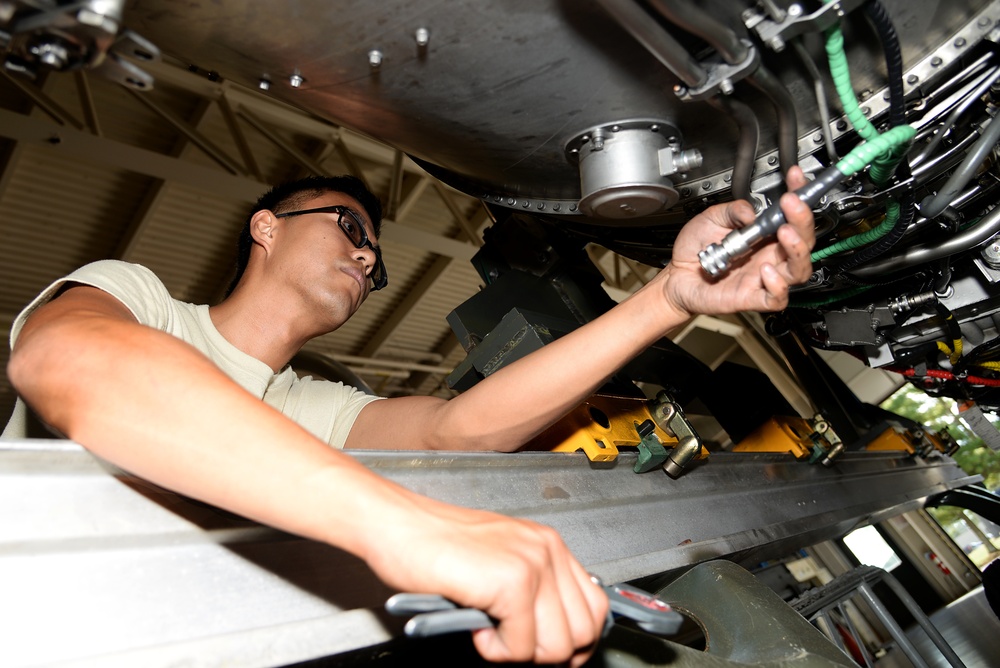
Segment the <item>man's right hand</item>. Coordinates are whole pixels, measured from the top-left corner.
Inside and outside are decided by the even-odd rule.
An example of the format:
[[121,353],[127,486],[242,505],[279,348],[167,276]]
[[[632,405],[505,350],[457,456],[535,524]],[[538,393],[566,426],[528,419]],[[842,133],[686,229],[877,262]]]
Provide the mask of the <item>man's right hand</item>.
[[[602,633],[608,612],[608,600],[602,588],[595,584],[553,529],[525,520],[451,506],[414,495],[412,503],[396,503],[379,524],[377,538],[364,556],[371,567],[386,583],[402,591],[440,594],[462,606],[481,609],[498,621],[497,627],[475,631],[473,641],[480,654],[489,661],[526,661],[580,665],[588,659]],[[405,555],[406,563],[400,563],[400,555]]]

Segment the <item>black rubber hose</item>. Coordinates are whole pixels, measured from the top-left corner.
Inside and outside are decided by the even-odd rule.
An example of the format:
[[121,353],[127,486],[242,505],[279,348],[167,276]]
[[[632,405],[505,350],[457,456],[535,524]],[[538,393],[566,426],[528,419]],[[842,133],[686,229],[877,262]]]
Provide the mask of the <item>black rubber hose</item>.
[[780,166],[783,173],[787,174],[788,170],[798,162],[798,133],[797,118],[794,101],[790,94],[778,78],[761,64],[753,74],[748,77],[749,82],[764,93],[773,104],[778,118],[778,142]]
[[726,96],[714,96],[706,101],[732,118],[739,128],[739,136],[736,155],[731,182],[731,190],[734,199],[744,199],[750,201],[750,186],[759,140],[759,126],[757,118],[748,105]]
[[875,28],[882,44],[886,62],[890,97],[890,126],[894,127],[905,123],[905,106],[903,82],[903,64],[901,50],[898,37],[890,18],[880,0],[870,0],[865,5],[865,12]]

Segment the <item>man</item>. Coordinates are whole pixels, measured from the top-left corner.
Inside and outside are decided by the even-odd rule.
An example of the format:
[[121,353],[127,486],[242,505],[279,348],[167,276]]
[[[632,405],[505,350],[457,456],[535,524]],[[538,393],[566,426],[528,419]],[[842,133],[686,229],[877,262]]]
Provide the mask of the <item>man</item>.
[[[813,236],[811,211],[791,194],[781,200],[787,220],[777,237],[722,280],[708,281],[697,262],[697,251],[755,217],[746,201],[716,206],[694,218],[679,235],[671,263],[651,282],[608,313],[491,376],[450,402],[426,396],[362,401],[338,394],[338,416],[317,421],[300,415],[293,398],[308,391],[285,387],[280,371],[307,340],[338,328],[356,311],[385,272],[375,241],[378,212],[364,192],[308,188],[258,207],[249,219],[249,261],[232,294],[214,307],[177,306],[145,269],[121,266],[122,278],[75,274],[49,290],[56,298],[30,309],[15,322],[9,376],[20,394],[48,424],[107,460],[160,485],[276,527],[331,544],[363,558],[380,578],[398,590],[441,594],[464,606],[480,608],[499,621],[498,628],[474,632],[474,644],[485,658],[497,661],[584,662],[600,636],[608,602],[553,530],[530,522],[451,506],[419,496],[379,477],[328,444],[367,448],[515,450],[591,394],[614,371],[693,314],[782,309],[790,286],[809,277]],[[200,351],[184,340],[194,326],[208,331]],[[233,379],[205,355],[226,364],[237,358]],[[796,167],[787,177],[791,190],[805,183]],[[284,388],[278,401],[264,395],[268,383]],[[270,376],[256,397],[244,388]],[[300,427],[275,407],[305,421]]]

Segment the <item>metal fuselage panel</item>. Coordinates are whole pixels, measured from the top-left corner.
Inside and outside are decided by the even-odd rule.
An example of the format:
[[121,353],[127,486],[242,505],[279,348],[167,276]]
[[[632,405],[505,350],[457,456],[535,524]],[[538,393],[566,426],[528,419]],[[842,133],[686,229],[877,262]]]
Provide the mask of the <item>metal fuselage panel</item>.
[[[552,0],[420,2],[336,2],[297,0],[291,2],[189,3],[141,0],[126,7],[125,24],[180,60],[254,88],[266,78],[272,95],[315,114],[377,138],[439,169],[434,171],[476,196],[500,194],[546,199],[579,199],[580,175],[566,153],[567,142],[592,127],[634,119],[657,119],[679,128],[685,146],[700,149],[705,164],[689,176],[695,180],[731,167],[738,133],[732,121],[705,102],[681,102],[672,90],[680,80],[614,21],[597,2]],[[904,63],[913,63],[948,37],[985,1],[952,2],[885,0],[900,38]],[[885,86],[884,61],[871,28],[856,11],[844,29],[855,90],[871,94]],[[764,63],[776,72],[795,100],[800,136],[808,137],[820,123],[812,88],[791,48],[781,54],[763,53]],[[733,95],[753,105],[761,125],[761,154],[775,147],[775,110],[748,85],[739,83]],[[750,3],[728,0],[697,3],[742,36],[747,34],[739,15]],[[706,53],[704,42],[660,21],[697,59]],[[818,34],[805,41],[818,64],[825,61]],[[427,44],[421,47],[414,36],[419,28],[428,30]],[[369,64],[372,50],[381,53],[378,67]],[[289,82],[296,73],[303,81],[296,88]]]

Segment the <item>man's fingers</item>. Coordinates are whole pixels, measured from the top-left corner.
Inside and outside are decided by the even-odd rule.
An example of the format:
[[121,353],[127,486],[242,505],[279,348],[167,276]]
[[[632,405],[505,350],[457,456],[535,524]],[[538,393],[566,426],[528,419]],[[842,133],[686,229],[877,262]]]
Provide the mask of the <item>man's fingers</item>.
[[799,166],[795,165],[790,168],[786,176],[786,183],[789,190],[795,190],[807,184],[807,180],[803,172]]
[[764,289],[764,302],[762,310],[769,311],[775,311],[783,309],[787,306],[788,298],[788,290],[789,284],[773,265],[769,264],[762,264],[760,271],[761,279]]

